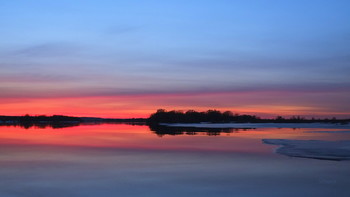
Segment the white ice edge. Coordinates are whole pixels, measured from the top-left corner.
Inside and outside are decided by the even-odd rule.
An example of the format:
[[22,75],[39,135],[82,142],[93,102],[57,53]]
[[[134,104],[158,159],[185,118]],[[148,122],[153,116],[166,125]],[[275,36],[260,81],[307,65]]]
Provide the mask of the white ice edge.
[[304,133],[330,133],[335,134],[339,133],[340,134],[345,133],[350,134],[350,131],[304,131]]
[[263,143],[268,144],[281,146],[274,151],[277,153],[282,154],[288,156],[295,157],[312,158],[316,159],[333,160],[350,160],[350,141],[333,141],[311,140],[298,140],[276,139],[262,139]]
[[185,127],[206,128],[318,128],[337,129],[350,129],[350,124],[346,124],[346,125],[342,124],[320,123],[163,123],[160,125],[175,127]]

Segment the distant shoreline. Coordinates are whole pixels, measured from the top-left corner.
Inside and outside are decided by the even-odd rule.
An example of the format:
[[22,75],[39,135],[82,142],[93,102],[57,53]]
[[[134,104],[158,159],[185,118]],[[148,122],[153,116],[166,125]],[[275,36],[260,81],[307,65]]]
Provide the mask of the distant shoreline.
[[135,123],[139,123],[153,125],[176,123],[251,123],[331,123],[348,124],[350,123],[350,119],[324,118],[325,119],[315,118],[308,119],[303,117],[297,116],[286,118],[279,116],[275,118],[266,119],[258,117],[254,115],[247,115],[245,114],[241,115],[228,111],[223,112],[215,110],[209,110],[202,112],[198,112],[193,110],[189,110],[185,112],[173,110],[169,111],[163,109],[159,109],[147,118],[111,118],[89,117],[82,117],[59,115],[46,116],[46,115],[33,116],[29,115],[21,116],[12,116],[0,115],[0,125],[8,124],[49,123],[120,123],[124,122]]
[[290,118],[286,118],[279,116],[273,119],[266,119],[258,117],[254,115],[250,115],[242,114],[244,115],[236,114],[232,113],[234,112],[228,111],[223,112],[216,110],[210,110],[199,112],[193,110],[189,110],[185,112],[181,111],[171,110],[173,111],[167,111],[163,109],[158,109],[156,113],[152,114],[151,115],[148,120],[148,124],[177,123],[231,123],[330,123],[349,124],[350,119],[336,119],[335,117],[330,119],[327,118],[323,119],[315,119],[317,118],[308,119],[298,116],[294,116]]
[[162,126],[171,127],[193,128],[210,128],[212,129],[217,128],[238,129],[246,129],[267,128],[316,128],[337,129],[350,129],[350,124],[328,123],[317,122],[313,123],[169,123],[163,123],[159,124]]
[[139,122],[144,122],[148,119],[142,118],[128,118],[124,119],[110,118],[89,117],[78,117],[74,116],[56,115],[48,116],[44,115],[34,116],[29,115],[21,116],[12,116],[0,115],[0,122],[6,122],[15,121],[19,122],[24,121],[60,121],[64,122],[67,121],[88,122]]
[[61,128],[78,126],[84,124],[92,124],[113,123],[119,123],[142,124],[146,124],[146,119],[139,118],[123,119],[116,119],[88,117],[78,117],[59,115],[47,116],[43,115],[39,116],[34,116],[26,115],[24,116],[0,116],[0,126],[17,126],[22,127],[27,129],[32,127],[41,128],[51,127],[52,128]]

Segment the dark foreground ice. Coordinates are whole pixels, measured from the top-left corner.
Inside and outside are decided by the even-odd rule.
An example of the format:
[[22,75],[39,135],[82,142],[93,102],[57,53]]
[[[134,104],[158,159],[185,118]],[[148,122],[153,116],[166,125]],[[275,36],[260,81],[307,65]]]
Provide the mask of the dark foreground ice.
[[276,150],[277,153],[293,157],[298,157],[309,158],[329,160],[339,160],[337,161],[346,160],[350,160],[350,141],[333,141],[311,140],[298,140],[276,139],[263,139],[262,141],[266,144],[278,145],[282,146]]

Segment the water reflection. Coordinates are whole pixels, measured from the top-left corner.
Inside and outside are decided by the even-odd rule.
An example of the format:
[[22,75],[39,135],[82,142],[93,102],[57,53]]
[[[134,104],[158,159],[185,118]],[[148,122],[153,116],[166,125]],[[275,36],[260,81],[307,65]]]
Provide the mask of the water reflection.
[[69,121],[42,121],[22,122],[17,122],[13,121],[15,122],[0,122],[0,128],[1,126],[12,127],[19,127],[25,129],[33,129],[31,128],[38,129],[50,129],[48,128],[57,129],[61,129],[65,128],[74,127],[85,125],[95,125],[116,124],[114,125],[122,124],[136,126],[142,126],[146,124],[142,122],[98,122],[100,121],[94,122],[89,122]]
[[63,128],[80,126],[82,124],[79,122],[74,122],[76,121],[68,122],[42,122],[38,121],[40,122],[22,122],[4,123],[0,124],[0,126],[6,126],[11,127],[11,126],[24,128],[25,129],[35,128],[42,129],[51,128],[55,129],[59,129]]
[[[163,130],[150,131],[149,126],[134,126],[122,124],[104,124],[102,125],[82,125],[75,127],[68,127],[57,131],[50,127],[44,129],[13,127],[0,127],[0,196],[23,197],[33,197],[42,196],[59,197],[63,196],[90,197],[100,196],[107,197],[121,196],[126,197],[146,196],[159,197],[189,197],[196,196],[207,197],[218,196],[222,197],[239,196],[259,196],[280,197],[311,196],[326,197],[330,196],[349,197],[350,170],[348,161],[340,162],[285,157],[272,152],[272,147],[261,143],[261,139],[267,138],[282,139],[312,139],[329,140],[350,139],[349,134],[343,133],[309,132],[316,129],[266,128],[235,130],[226,129],[210,131],[206,129],[196,129],[182,128],[173,131],[170,127]],[[208,132],[222,134],[214,137],[208,136]],[[341,130],[317,129],[317,131],[339,131]],[[156,132],[161,133],[163,137],[158,137]],[[198,135],[186,135],[193,132]]]
[[[218,151],[259,152],[272,153],[273,147],[261,143],[261,139],[289,139],[312,140],[342,140],[349,139],[350,135],[346,133],[314,133],[315,129],[308,128],[300,129],[296,129],[286,128],[282,129],[274,128],[239,129],[219,128],[210,129],[204,128],[185,128],[167,127],[163,126],[159,127],[139,126],[133,126],[129,124],[80,124],[82,125],[62,128],[58,130],[50,126],[43,129],[39,129],[35,126],[24,129],[24,127],[0,127],[0,145],[7,144],[27,145],[36,144],[67,146],[96,147],[102,147],[127,149],[170,150],[195,150]],[[317,129],[317,131],[332,131],[329,129]],[[336,129],[333,131],[342,131]]]
[[254,129],[256,128],[205,128],[185,127],[172,127],[160,125],[149,125],[150,130],[154,132],[157,136],[161,137],[165,135],[196,135],[199,133],[204,133],[209,136],[218,136],[224,133],[228,134],[229,133],[237,133],[240,131],[245,131]]
[[[171,136],[180,135],[191,135],[204,134],[208,136],[218,136],[222,134],[238,133],[239,131],[243,131],[252,130],[256,128],[207,128],[185,127],[172,127],[161,125],[148,125],[150,131],[151,131],[155,134],[160,137],[167,135],[173,135]],[[25,129],[60,129],[72,127],[76,127],[86,125],[118,125],[122,124],[124,125],[141,126],[145,126],[145,123],[129,122],[118,122],[114,123],[96,122],[78,122],[74,121],[56,122],[51,122],[40,121],[36,122],[24,122],[4,123],[0,124],[0,126],[15,127],[19,127]]]

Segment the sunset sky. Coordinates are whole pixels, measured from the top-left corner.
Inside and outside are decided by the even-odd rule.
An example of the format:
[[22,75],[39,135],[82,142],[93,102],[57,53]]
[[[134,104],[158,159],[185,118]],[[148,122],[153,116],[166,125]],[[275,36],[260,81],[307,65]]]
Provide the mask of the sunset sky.
[[129,117],[146,117],[159,108],[182,110],[203,110],[214,109],[253,114],[266,117],[299,115],[309,117],[333,117],[350,118],[350,1],[346,0],[269,0],[177,0],[172,1],[150,0],[130,1],[108,0],[62,0],[58,1],[36,0],[12,0],[0,2],[0,115],[55,114],[124,118]]

